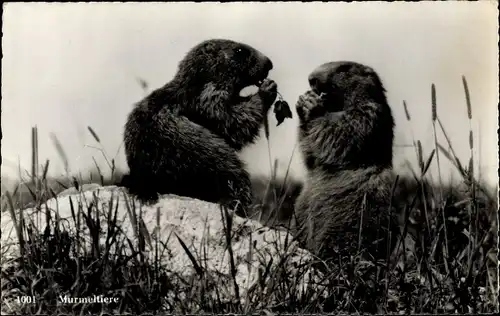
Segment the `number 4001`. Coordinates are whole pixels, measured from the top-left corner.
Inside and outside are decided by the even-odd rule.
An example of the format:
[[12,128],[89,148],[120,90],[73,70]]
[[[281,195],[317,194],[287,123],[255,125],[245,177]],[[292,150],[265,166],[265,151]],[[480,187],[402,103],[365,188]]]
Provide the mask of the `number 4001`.
[[31,303],[35,303],[35,296],[20,296],[16,298],[17,303],[26,304],[26,303],[30,304]]

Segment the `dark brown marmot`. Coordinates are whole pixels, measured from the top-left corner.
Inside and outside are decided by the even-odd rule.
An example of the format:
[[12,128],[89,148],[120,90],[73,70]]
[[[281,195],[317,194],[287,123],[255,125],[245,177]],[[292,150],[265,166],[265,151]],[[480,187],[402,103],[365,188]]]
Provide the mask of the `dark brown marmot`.
[[[308,249],[325,259],[343,254],[354,255],[357,249],[367,249],[375,256],[385,256],[385,239],[387,232],[380,228],[387,227],[392,182],[394,178],[392,172],[392,155],[394,120],[385,95],[385,90],[377,73],[369,67],[358,63],[341,61],[323,64],[310,74],[309,81],[312,90],[299,97],[296,107],[299,118],[299,138],[300,146],[308,173],[304,186],[296,201],[295,210],[298,240]],[[358,245],[361,217],[364,221],[361,228],[362,244]]]
[[[270,59],[256,49],[245,44],[223,39],[215,39],[202,42],[190,50],[180,63],[174,79],[155,91],[137,104],[129,116],[125,126],[124,139],[126,156],[130,172],[121,183],[141,200],[147,202],[155,202],[158,198],[158,194],[174,194],[222,204],[233,208],[237,205],[248,206],[252,199],[251,183],[243,162],[237,157],[237,152],[257,139],[267,113],[277,96],[277,86],[274,81],[266,79],[273,65]],[[256,94],[245,97],[240,96],[240,90],[252,84],[260,87]]]

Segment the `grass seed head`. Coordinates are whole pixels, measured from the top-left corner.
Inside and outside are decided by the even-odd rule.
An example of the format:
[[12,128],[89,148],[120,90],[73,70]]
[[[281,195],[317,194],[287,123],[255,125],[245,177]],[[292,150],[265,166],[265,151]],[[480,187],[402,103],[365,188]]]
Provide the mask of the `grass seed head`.
[[436,93],[435,85],[433,83],[431,87],[432,106],[432,120],[433,122],[436,120],[437,114]]

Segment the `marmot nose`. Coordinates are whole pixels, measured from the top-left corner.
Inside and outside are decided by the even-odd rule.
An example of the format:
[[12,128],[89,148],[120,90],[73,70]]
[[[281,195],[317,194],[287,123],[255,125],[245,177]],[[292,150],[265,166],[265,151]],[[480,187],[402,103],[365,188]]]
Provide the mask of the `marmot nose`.
[[308,78],[309,84],[311,88],[316,88],[318,86],[319,80],[315,73],[312,73]]
[[269,71],[273,69],[273,65],[272,61],[268,58],[266,58],[265,63],[265,67],[267,71]]

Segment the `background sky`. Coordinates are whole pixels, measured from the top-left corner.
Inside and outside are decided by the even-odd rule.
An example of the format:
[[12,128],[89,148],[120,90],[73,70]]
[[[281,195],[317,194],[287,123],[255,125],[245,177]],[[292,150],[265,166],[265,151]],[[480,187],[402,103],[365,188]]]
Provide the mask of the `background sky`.
[[[108,156],[115,157],[118,168],[127,169],[122,143],[123,127],[128,114],[145,93],[136,81],[138,77],[148,81],[151,90],[162,86],[174,76],[178,63],[191,47],[208,38],[226,38],[247,43],[262,51],[272,59],[275,66],[269,76],[278,83],[278,89],[293,109],[298,98],[308,87],[307,76],[317,65],[334,60],[352,60],[372,66],[383,80],[396,122],[394,156],[394,166],[397,171],[406,172],[405,159],[415,163],[415,152],[411,145],[413,137],[421,140],[425,156],[429,155],[434,146],[431,116],[431,84],[435,83],[437,90],[437,110],[459,157],[466,165],[470,156],[468,137],[469,124],[461,77],[465,75],[469,84],[472,103],[475,155],[480,161],[481,177],[491,184],[497,183],[498,145],[497,135],[498,75],[498,12],[496,2],[443,2],[397,3],[370,2],[350,3],[149,3],[80,3],[76,4],[36,3],[11,3],[4,5],[3,23],[2,98],[2,176],[18,177],[18,166],[29,170],[31,162],[31,127],[38,125],[40,164],[50,158],[49,174],[56,176],[64,173],[63,165],[51,139],[51,133],[58,137],[69,159],[70,172],[86,171],[93,163],[92,156],[105,170],[105,163],[95,141],[86,128],[90,125],[100,137],[103,148]],[[295,118],[271,129],[271,155],[281,161],[280,175],[284,172],[292,153],[296,139],[297,122]],[[252,174],[266,174],[270,171],[267,141],[262,137],[259,142],[245,149],[242,154]],[[300,153],[296,150],[292,162],[291,174],[300,179],[304,174]],[[441,162],[445,182],[454,175],[454,170],[442,157]],[[406,100],[411,116],[411,122],[407,122],[402,104]],[[438,140],[444,144],[442,133],[438,130]],[[273,116],[270,125],[275,126],[276,122]],[[435,162],[431,170],[435,174]]]

